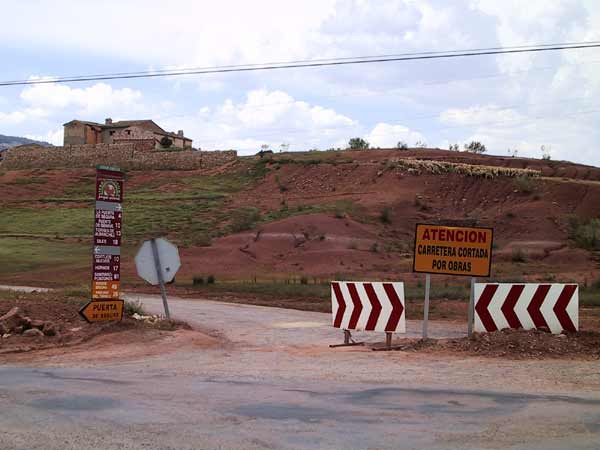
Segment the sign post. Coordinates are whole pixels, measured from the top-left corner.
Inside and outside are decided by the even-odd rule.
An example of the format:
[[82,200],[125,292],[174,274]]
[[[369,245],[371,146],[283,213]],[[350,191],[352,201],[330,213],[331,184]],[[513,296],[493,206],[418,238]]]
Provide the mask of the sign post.
[[165,314],[166,318],[170,320],[170,314],[168,306],[165,287],[161,269],[160,258],[157,247],[156,239],[152,239],[151,242],[153,256],[154,262],[162,297]]
[[93,252],[91,301],[78,312],[87,322],[122,320],[123,308],[123,302],[120,298],[120,249],[122,238],[122,209],[124,174],[120,169],[106,166],[98,166],[96,174],[95,213]]
[[468,337],[471,337],[473,332],[474,312],[474,288],[477,278],[472,276],[471,280],[470,291],[470,296],[468,310]]
[[430,293],[430,281],[431,277],[430,274],[426,274],[425,294],[424,307],[424,314],[423,323],[422,338],[427,340],[428,336],[428,317],[429,313]]
[[441,274],[465,276],[472,276],[468,316],[468,333],[471,337],[473,327],[474,289],[475,277],[490,277],[493,236],[493,228],[457,227],[423,224],[416,224],[413,271],[426,274],[423,332],[423,339],[427,339],[430,289],[430,274]]
[[152,239],[143,243],[135,258],[137,271],[139,276],[152,285],[159,285],[164,306],[165,316],[170,320],[170,313],[166,294],[165,283],[171,282],[174,278],[181,265],[178,248],[167,240],[162,238]]

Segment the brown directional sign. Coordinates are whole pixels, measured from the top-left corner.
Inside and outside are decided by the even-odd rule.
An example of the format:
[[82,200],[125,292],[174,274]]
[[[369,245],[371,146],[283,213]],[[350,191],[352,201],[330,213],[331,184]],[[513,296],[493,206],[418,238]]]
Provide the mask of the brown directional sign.
[[92,302],[79,312],[89,321],[122,320],[122,301],[118,300],[120,296],[120,270],[121,262],[120,249],[122,237],[122,209],[124,173],[116,168],[98,165],[96,179],[94,237],[92,272]]
[[93,300],[88,303],[82,308],[80,309],[79,314],[87,321],[91,323],[93,322],[108,321],[122,321],[124,300]]
[[416,228],[413,268],[414,272],[437,274],[462,275],[476,277],[490,277],[493,234],[493,229],[489,228],[456,227],[422,224],[418,224]]

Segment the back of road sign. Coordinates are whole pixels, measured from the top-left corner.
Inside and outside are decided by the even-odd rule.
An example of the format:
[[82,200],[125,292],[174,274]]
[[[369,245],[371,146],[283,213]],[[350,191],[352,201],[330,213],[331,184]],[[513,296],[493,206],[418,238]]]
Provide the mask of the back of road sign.
[[[155,239],[163,280],[166,284],[174,279],[176,273],[179,269],[181,264],[178,249],[175,245],[162,238]],[[153,253],[151,241],[145,241],[138,252],[135,258],[137,271],[139,276],[152,285],[159,285],[159,280]]]

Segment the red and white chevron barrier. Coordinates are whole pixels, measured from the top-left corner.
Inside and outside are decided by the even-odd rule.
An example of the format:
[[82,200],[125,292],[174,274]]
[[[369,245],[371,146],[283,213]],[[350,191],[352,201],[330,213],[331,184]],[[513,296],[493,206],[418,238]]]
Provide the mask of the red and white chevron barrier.
[[474,288],[475,310],[474,330],[478,332],[490,332],[506,328],[521,328],[526,330],[530,329],[545,328],[556,334],[565,331],[578,331],[578,284],[492,284],[476,283]]
[[333,326],[340,329],[404,333],[406,332],[405,315],[404,287],[402,282],[331,282]]

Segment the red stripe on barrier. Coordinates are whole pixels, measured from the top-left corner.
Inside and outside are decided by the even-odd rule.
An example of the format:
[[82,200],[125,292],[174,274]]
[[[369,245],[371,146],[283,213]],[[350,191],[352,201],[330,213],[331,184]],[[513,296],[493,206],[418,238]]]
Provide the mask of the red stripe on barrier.
[[387,332],[392,332],[396,331],[397,326],[400,319],[404,310],[403,306],[398,295],[395,290],[393,284],[389,283],[384,283],[383,287],[392,305],[392,311],[389,319],[386,325],[385,330]]
[[372,307],[369,318],[365,327],[365,330],[374,330],[379,318],[382,308],[382,306],[373,287],[371,283],[366,283],[363,285],[368,298],[370,303]]
[[569,304],[578,285],[565,285],[553,309],[553,310],[563,329],[564,330],[573,332],[577,331],[576,327],[571,320],[566,310],[566,308]]
[[515,311],[515,306],[521,295],[525,287],[524,285],[513,285],[510,290],[501,308],[501,310],[505,317],[508,323],[510,328],[518,329],[519,328],[524,328],[518,317]]
[[361,300],[355,285],[354,283],[348,283],[347,285],[351,298],[354,308],[352,312],[348,326],[348,329],[355,329],[361,313],[363,308]]
[[333,324],[334,327],[339,328],[341,327],[341,323],[346,309],[346,304],[343,297],[339,283],[332,283],[332,287],[338,304],[338,308]]
[[545,328],[550,329],[540,309],[552,285],[545,285],[539,285],[534,294],[530,303],[527,308],[527,310],[536,328]]
[[497,327],[492,317],[489,312],[488,307],[492,299],[498,288],[498,284],[489,284],[485,286],[485,287],[475,307],[475,311],[476,311],[486,331],[490,332],[497,331]]

